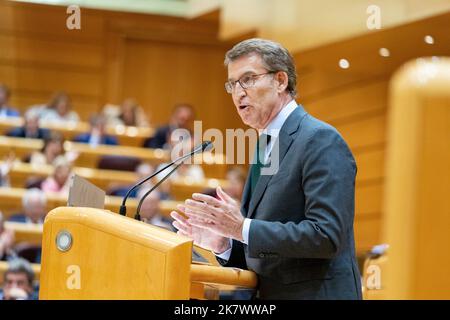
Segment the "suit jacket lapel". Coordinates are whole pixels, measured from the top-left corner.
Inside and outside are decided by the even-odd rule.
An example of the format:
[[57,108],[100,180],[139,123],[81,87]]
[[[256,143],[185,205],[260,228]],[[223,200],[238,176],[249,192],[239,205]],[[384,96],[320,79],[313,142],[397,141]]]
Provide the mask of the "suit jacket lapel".
[[[278,138],[276,142],[279,147],[279,155],[278,162],[280,165],[289,148],[293,141],[292,135],[298,130],[300,123],[302,119],[306,114],[303,108],[299,105],[299,107],[293,111],[284,124],[280,130]],[[261,175],[256,185],[253,195],[249,195],[250,190],[249,185],[249,178],[247,178],[246,187],[245,185],[243,200],[250,201],[248,207],[248,209],[246,213],[246,217],[251,218],[254,214],[256,207],[265,191],[266,188],[273,175]],[[243,201],[243,205],[244,207],[246,202]]]
[[241,204],[241,211],[245,217],[247,217],[249,201],[250,199],[250,171],[252,170],[249,170],[245,184],[244,188],[243,193]]

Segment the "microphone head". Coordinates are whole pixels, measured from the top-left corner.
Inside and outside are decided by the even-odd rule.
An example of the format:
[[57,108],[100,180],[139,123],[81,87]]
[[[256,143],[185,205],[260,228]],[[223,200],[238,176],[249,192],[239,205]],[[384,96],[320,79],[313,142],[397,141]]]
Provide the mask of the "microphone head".
[[212,141],[206,141],[202,143],[202,152],[208,151],[212,149],[213,148],[213,144]]

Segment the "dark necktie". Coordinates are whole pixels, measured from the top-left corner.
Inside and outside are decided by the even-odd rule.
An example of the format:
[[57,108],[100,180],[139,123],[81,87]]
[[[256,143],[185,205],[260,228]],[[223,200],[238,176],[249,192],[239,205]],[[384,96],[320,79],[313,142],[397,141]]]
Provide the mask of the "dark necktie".
[[252,164],[250,174],[250,194],[253,194],[257,183],[261,174],[261,170],[264,166],[264,160],[265,150],[268,145],[270,141],[271,136],[266,134],[262,134],[259,138],[257,142],[255,154],[254,159],[256,159],[256,162]]

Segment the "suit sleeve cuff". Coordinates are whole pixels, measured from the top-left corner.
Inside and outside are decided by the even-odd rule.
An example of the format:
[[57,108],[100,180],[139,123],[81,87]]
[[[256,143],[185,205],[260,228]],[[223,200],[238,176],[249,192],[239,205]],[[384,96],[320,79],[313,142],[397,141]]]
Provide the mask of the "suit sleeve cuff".
[[229,240],[230,246],[230,248],[225,251],[224,252],[219,254],[215,253],[216,257],[217,257],[225,261],[228,261],[230,259],[232,248],[232,239]]

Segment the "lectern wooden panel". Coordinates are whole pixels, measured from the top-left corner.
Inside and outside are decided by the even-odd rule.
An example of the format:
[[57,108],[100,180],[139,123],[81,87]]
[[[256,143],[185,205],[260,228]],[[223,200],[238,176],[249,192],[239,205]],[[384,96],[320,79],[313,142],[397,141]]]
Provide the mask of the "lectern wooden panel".
[[[47,215],[44,226],[40,299],[188,299],[190,294],[190,273],[192,241],[176,234],[105,210],[75,207],[61,207],[53,210]],[[62,232],[67,232],[73,241],[68,251],[61,251],[57,245],[57,237]],[[59,245],[68,243],[68,237],[63,235]]]
[[386,279],[386,299],[450,299],[450,199],[450,58],[442,58],[436,59],[420,59],[410,62],[395,74],[391,83],[390,111],[386,176],[385,213],[383,232],[385,240],[389,245]]
[[134,220],[106,210],[76,207],[59,207],[49,212],[44,223],[42,246],[42,266],[41,270],[40,299],[194,299],[218,298],[217,292],[223,285],[235,287],[256,287],[257,277],[254,272],[233,268],[225,268],[206,264],[192,263],[192,243],[190,239],[160,228]]

